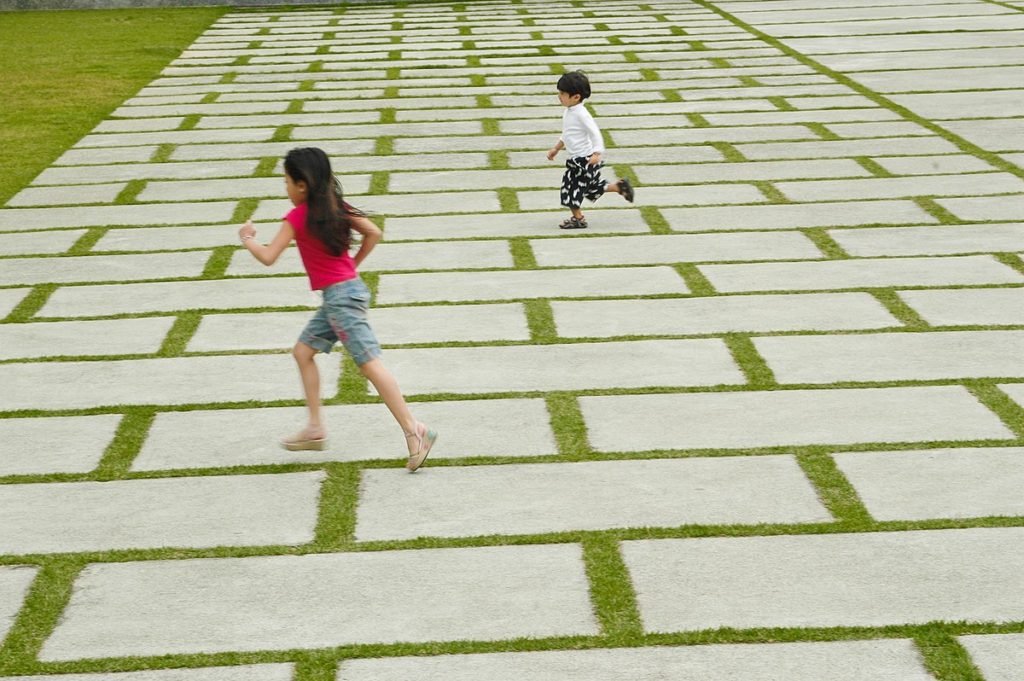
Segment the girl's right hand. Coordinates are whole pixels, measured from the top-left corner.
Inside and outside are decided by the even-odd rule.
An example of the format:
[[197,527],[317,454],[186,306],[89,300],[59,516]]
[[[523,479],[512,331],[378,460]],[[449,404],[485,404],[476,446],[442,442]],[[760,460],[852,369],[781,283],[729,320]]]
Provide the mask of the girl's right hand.
[[248,237],[254,237],[256,234],[256,230],[251,220],[248,220],[239,230],[239,237],[243,240]]
[[553,161],[557,155],[559,149],[553,148],[547,152],[547,158],[549,161]]

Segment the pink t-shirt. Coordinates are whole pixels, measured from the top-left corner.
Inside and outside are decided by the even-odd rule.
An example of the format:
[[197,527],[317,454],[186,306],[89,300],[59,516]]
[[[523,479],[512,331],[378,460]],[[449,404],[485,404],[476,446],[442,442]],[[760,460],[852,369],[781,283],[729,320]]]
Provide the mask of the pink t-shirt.
[[354,261],[349,253],[345,252],[338,256],[332,255],[322,241],[307,231],[306,224],[308,206],[305,202],[294,208],[284,217],[292,226],[302,262],[310,280],[312,290],[322,290],[334,284],[355,278],[357,274]]

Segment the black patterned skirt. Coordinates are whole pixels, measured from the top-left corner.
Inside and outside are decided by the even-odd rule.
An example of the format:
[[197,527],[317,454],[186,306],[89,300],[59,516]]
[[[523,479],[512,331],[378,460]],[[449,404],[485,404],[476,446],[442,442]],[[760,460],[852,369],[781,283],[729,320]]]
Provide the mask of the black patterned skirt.
[[592,202],[597,200],[604,193],[607,182],[601,179],[601,170],[604,166],[603,162],[593,165],[588,165],[589,157],[585,156],[567,158],[561,189],[561,205],[572,208],[579,208],[584,198]]

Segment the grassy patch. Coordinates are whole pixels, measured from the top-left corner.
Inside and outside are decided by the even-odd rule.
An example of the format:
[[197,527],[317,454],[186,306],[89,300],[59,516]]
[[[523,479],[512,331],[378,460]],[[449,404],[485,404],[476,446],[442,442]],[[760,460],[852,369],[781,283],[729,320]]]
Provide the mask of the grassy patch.
[[153,78],[219,16],[227,10],[223,8],[82,11],[34,11],[0,12],[0,67],[4,84],[4,105],[0,110],[0,204],[6,201],[128,98]]

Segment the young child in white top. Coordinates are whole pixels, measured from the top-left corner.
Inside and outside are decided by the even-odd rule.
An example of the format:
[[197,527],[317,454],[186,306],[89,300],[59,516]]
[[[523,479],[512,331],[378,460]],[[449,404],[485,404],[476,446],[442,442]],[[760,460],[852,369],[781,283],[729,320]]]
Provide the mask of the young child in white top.
[[563,147],[567,150],[566,170],[563,176],[561,191],[561,205],[568,207],[573,215],[559,224],[561,229],[580,229],[588,226],[581,209],[583,197],[593,202],[606,192],[618,193],[631,203],[634,199],[634,190],[629,181],[624,178],[609,184],[601,178],[604,148],[602,134],[590,113],[582,102],[592,94],[588,77],[580,70],[562,74],[557,84],[559,102],[566,108],[563,114],[563,132],[555,146],[547,152],[547,159],[552,161]]

